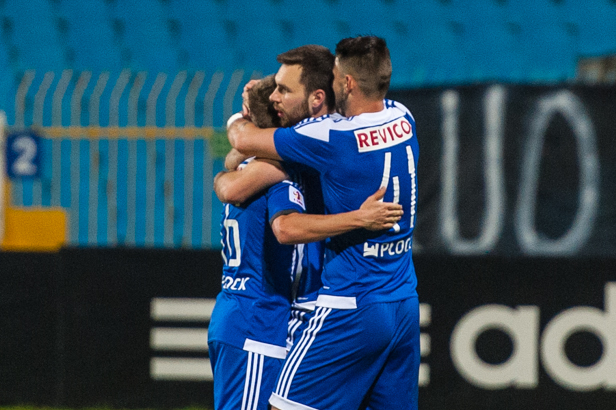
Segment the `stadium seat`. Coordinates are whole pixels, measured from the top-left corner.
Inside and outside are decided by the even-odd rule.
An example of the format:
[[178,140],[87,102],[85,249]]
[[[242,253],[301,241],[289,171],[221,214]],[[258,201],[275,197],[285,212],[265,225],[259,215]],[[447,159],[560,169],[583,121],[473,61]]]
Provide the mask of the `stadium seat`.
[[163,9],[159,2],[118,2],[106,4],[112,23],[116,25],[117,35],[122,36],[119,40],[130,52],[130,65],[136,69],[169,72],[175,72],[178,68],[178,50],[173,45],[166,28],[167,20],[163,13]]
[[218,15],[213,2],[197,2],[189,5],[181,2],[165,2],[167,17],[179,23],[179,29],[173,36],[178,52],[184,54],[186,60],[184,68],[203,70],[210,72],[217,70],[225,70],[233,67],[233,47],[225,33],[224,19]]
[[570,24],[574,24],[577,30],[577,56],[594,56],[606,54],[616,54],[616,2],[612,1],[594,0],[589,0],[584,3],[584,12],[580,13],[580,6],[574,3],[567,2],[565,5],[566,17]]
[[115,44],[111,25],[107,17],[103,2],[99,0],[86,1],[72,0],[64,0],[58,3],[58,21],[67,21],[68,29],[65,37],[68,46],[73,52],[72,68],[79,70],[120,70],[124,64],[122,60],[121,45]]
[[13,27],[12,41],[16,48],[19,69],[37,68],[49,70],[63,69],[65,67],[64,50],[59,40],[57,29],[54,24],[52,11],[47,0],[33,0],[24,2],[16,0],[7,0],[2,3],[0,12]]

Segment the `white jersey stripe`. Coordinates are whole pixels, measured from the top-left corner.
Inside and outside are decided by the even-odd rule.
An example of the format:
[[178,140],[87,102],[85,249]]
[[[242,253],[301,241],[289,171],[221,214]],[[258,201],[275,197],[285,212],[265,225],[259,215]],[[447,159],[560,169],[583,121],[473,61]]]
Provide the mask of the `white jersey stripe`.
[[407,146],[406,148],[408,165],[408,171],[410,175],[413,175],[415,172],[414,156],[413,155],[411,146]]
[[[294,334],[301,325],[303,321],[299,318],[293,317],[289,322],[288,330],[287,345],[287,350],[289,350],[294,343]],[[301,312],[302,315],[305,312]]]
[[[318,323],[318,327],[314,331],[313,335],[310,339],[305,349],[301,349],[303,350],[297,364],[293,369],[292,373],[290,377],[290,381],[292,381],[298,369],[301,362],[305,356],[315,339],[317,334],[322,327],[325,319],[332,310],[331,308],[325,308],[323,315],[319,318]],[[287,397],[290,389],[291,382],[287,385],[287,389],[285,392],[285,397]]]
[[291,383],[288,379],[288,374],[292,366],[294,366],[297,359],[298,352],[302,349],[309,337],[308,335],[310,334],[315,326],[316,321],[321,313],[321,308],[317,308],[315,315],[310,321],[307,328],[304,330],[296,348],[287,358],[283,367],[276,389],[276,394],[282,395],[281,391],[289,390],[285,388],[286,383]]
[[257,378],[255,388],[255,397],[253,401],[252,400],[253,405],[251,409],[249,410],[257,410],[259,401],[261,384],[264,365],[264,356],[262,355],[257,355],[259,372],[258,371]]
[[251,384],[250,381],[250,376],[252,372],[252,357],[253,353],[249,351],[248,355],[247,366],[244,390],[242,401],[242,405],[241,409],[246,410],[247,402],[247,398],[249,394],[249,389]]
[[264,356],[253,352],[248,352],[246,376],[243,396],[241,410],[256,410],[258,405],[264,362]]
[[310,320],[308,327],[303,332],[297,347],[296,350],[289,355],[288,356],[282,369],[276,389],[276,394],[281,394],[280,391],[284,389],[284,385],[286,384],[287,380],[287,374],[289,370],[289,366],[293,365],[296,359],[297,353],[295,353],[299,350],[306,339],[306,335],[311,331],[311,329],[314,325],[313,321],[316,317],[320,311],[317,310],[314,317]]
[[251,380],[250,393],[247,402],[248,403],[247,410],[253,410],[255,392],[256,378],[258,371],[259,367],[258,366],[258,354],[252,353],[253,371],[251,375]]
[[394,193],[393,203],[398,204],[399,202],[400,193],[399,178],[400,177],[396,176],[392,178],[393,183]]
[[315,339],[316,335],[321,328],[324,320],[331,311],[333,309],[318,307],[313,318],[312,317],[307,328],[303,333],[298,345],[291,353],[291,355],[285,363],[276,392],[279,395],[286,398],[288,395],[293,378],[303,358]]
[[389,182],[391,165],[391,152],[386,152],[385,155],[384,165],[384,169],[382,179],[380,186],[380,188],[387,188]]
[[410,146],[406,147],[408,163],[408,168],[411,179],[411,200],[410,209],[411,213],[410,222],[410,227],[414,228],[415,217],[416,209],[416,199],[417,195],[416,178],[416,168],[415,166],[414,155]]

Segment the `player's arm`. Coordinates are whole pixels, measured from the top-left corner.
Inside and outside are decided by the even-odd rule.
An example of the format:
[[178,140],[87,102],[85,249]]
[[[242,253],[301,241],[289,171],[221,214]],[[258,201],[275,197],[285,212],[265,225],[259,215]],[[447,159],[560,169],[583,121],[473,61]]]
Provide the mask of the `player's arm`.
[[221,202],[235,204],[244,202],[255,194],[289,177],[277,161],[256,159],[247,164],[243,169],[232,171],[223,171],[217,174],[214,180],[214,191]]
[[272,229],[279,242],[283,244],[295,244],[319,241],[360,228],[376,231],[389,229],[401,219],[403,212],[402,205],[379,201],[384,197],[386,189],[382,187],[374,194],[367,198],[360,208],[354,211],[332,215],[321,215],[307,214],[295,212],[278,216],[272,222]]
[[238,151],[236,149],[232,148],[225,158],[224,167],[226,170],[231,171],[236,170],[239,165],[249,157],[249,156],[242,154]]
[[263,129],[259,128],[251,122],[243,118],[234,120],[228,127],[227,134],[231,146],[241,153],[247,155],[278,160],[282,160],[276,150],[274,142],[274,133],[277,128],[267,128]]

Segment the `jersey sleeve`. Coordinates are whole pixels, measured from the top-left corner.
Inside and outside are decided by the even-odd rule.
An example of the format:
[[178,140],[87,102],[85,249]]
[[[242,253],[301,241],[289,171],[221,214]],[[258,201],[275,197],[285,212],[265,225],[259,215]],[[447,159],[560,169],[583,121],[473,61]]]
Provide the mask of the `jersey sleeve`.
[[295,212],[302,213],[306,213],[306,206],[303,192],[299,189],[298,185],[290,181],[285,180],[269,188],[267,192],[267,198],[269,221],[271,224],[275,218],[281,215]]
[[281,158],[285,161],[306,166],[315,170],[322,172],[328,168],[332,162],[332,148],[329,142],[329,129],[323,121],[319,122],[315,122],[302,124],[291,128],[281,128],[275,131],[274,136],[274,141],[276,149]]

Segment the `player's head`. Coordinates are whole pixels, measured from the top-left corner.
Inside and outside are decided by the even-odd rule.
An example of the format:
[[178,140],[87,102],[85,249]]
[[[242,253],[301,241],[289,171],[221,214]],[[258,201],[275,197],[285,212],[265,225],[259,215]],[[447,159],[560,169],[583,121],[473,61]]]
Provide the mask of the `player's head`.
[[279,114],[283,126],[291,126],[304,119],[313,116],[318,116],[328,113],[335,106],[335,95],[332,89],[334,57],[330,50],[325,47],[317,45],[306,45],[288,51],[277,56],[277,61],[282,64],[275,77],[277,86],[270,98]]
[[252,122],[260,128],[276,128],[281,126],[281,122],[277,112],[269,98],[269,97],[276,88],[276,84],[274,79],[274,75],[269,75],[263,79],[250,89],[248,96],[250,111],[250,117]]
[[348,97],[347,82],[349,75],[356,83],[358,88],[365,97],[372,100],[379,100],[384,98],[388,90],[391,78],[392,68],[389,50],[384,39],[374,36],[360,36],[341,40],[337,45],[335,50],[334,89],[336,96],[336,109],[344,115]]

